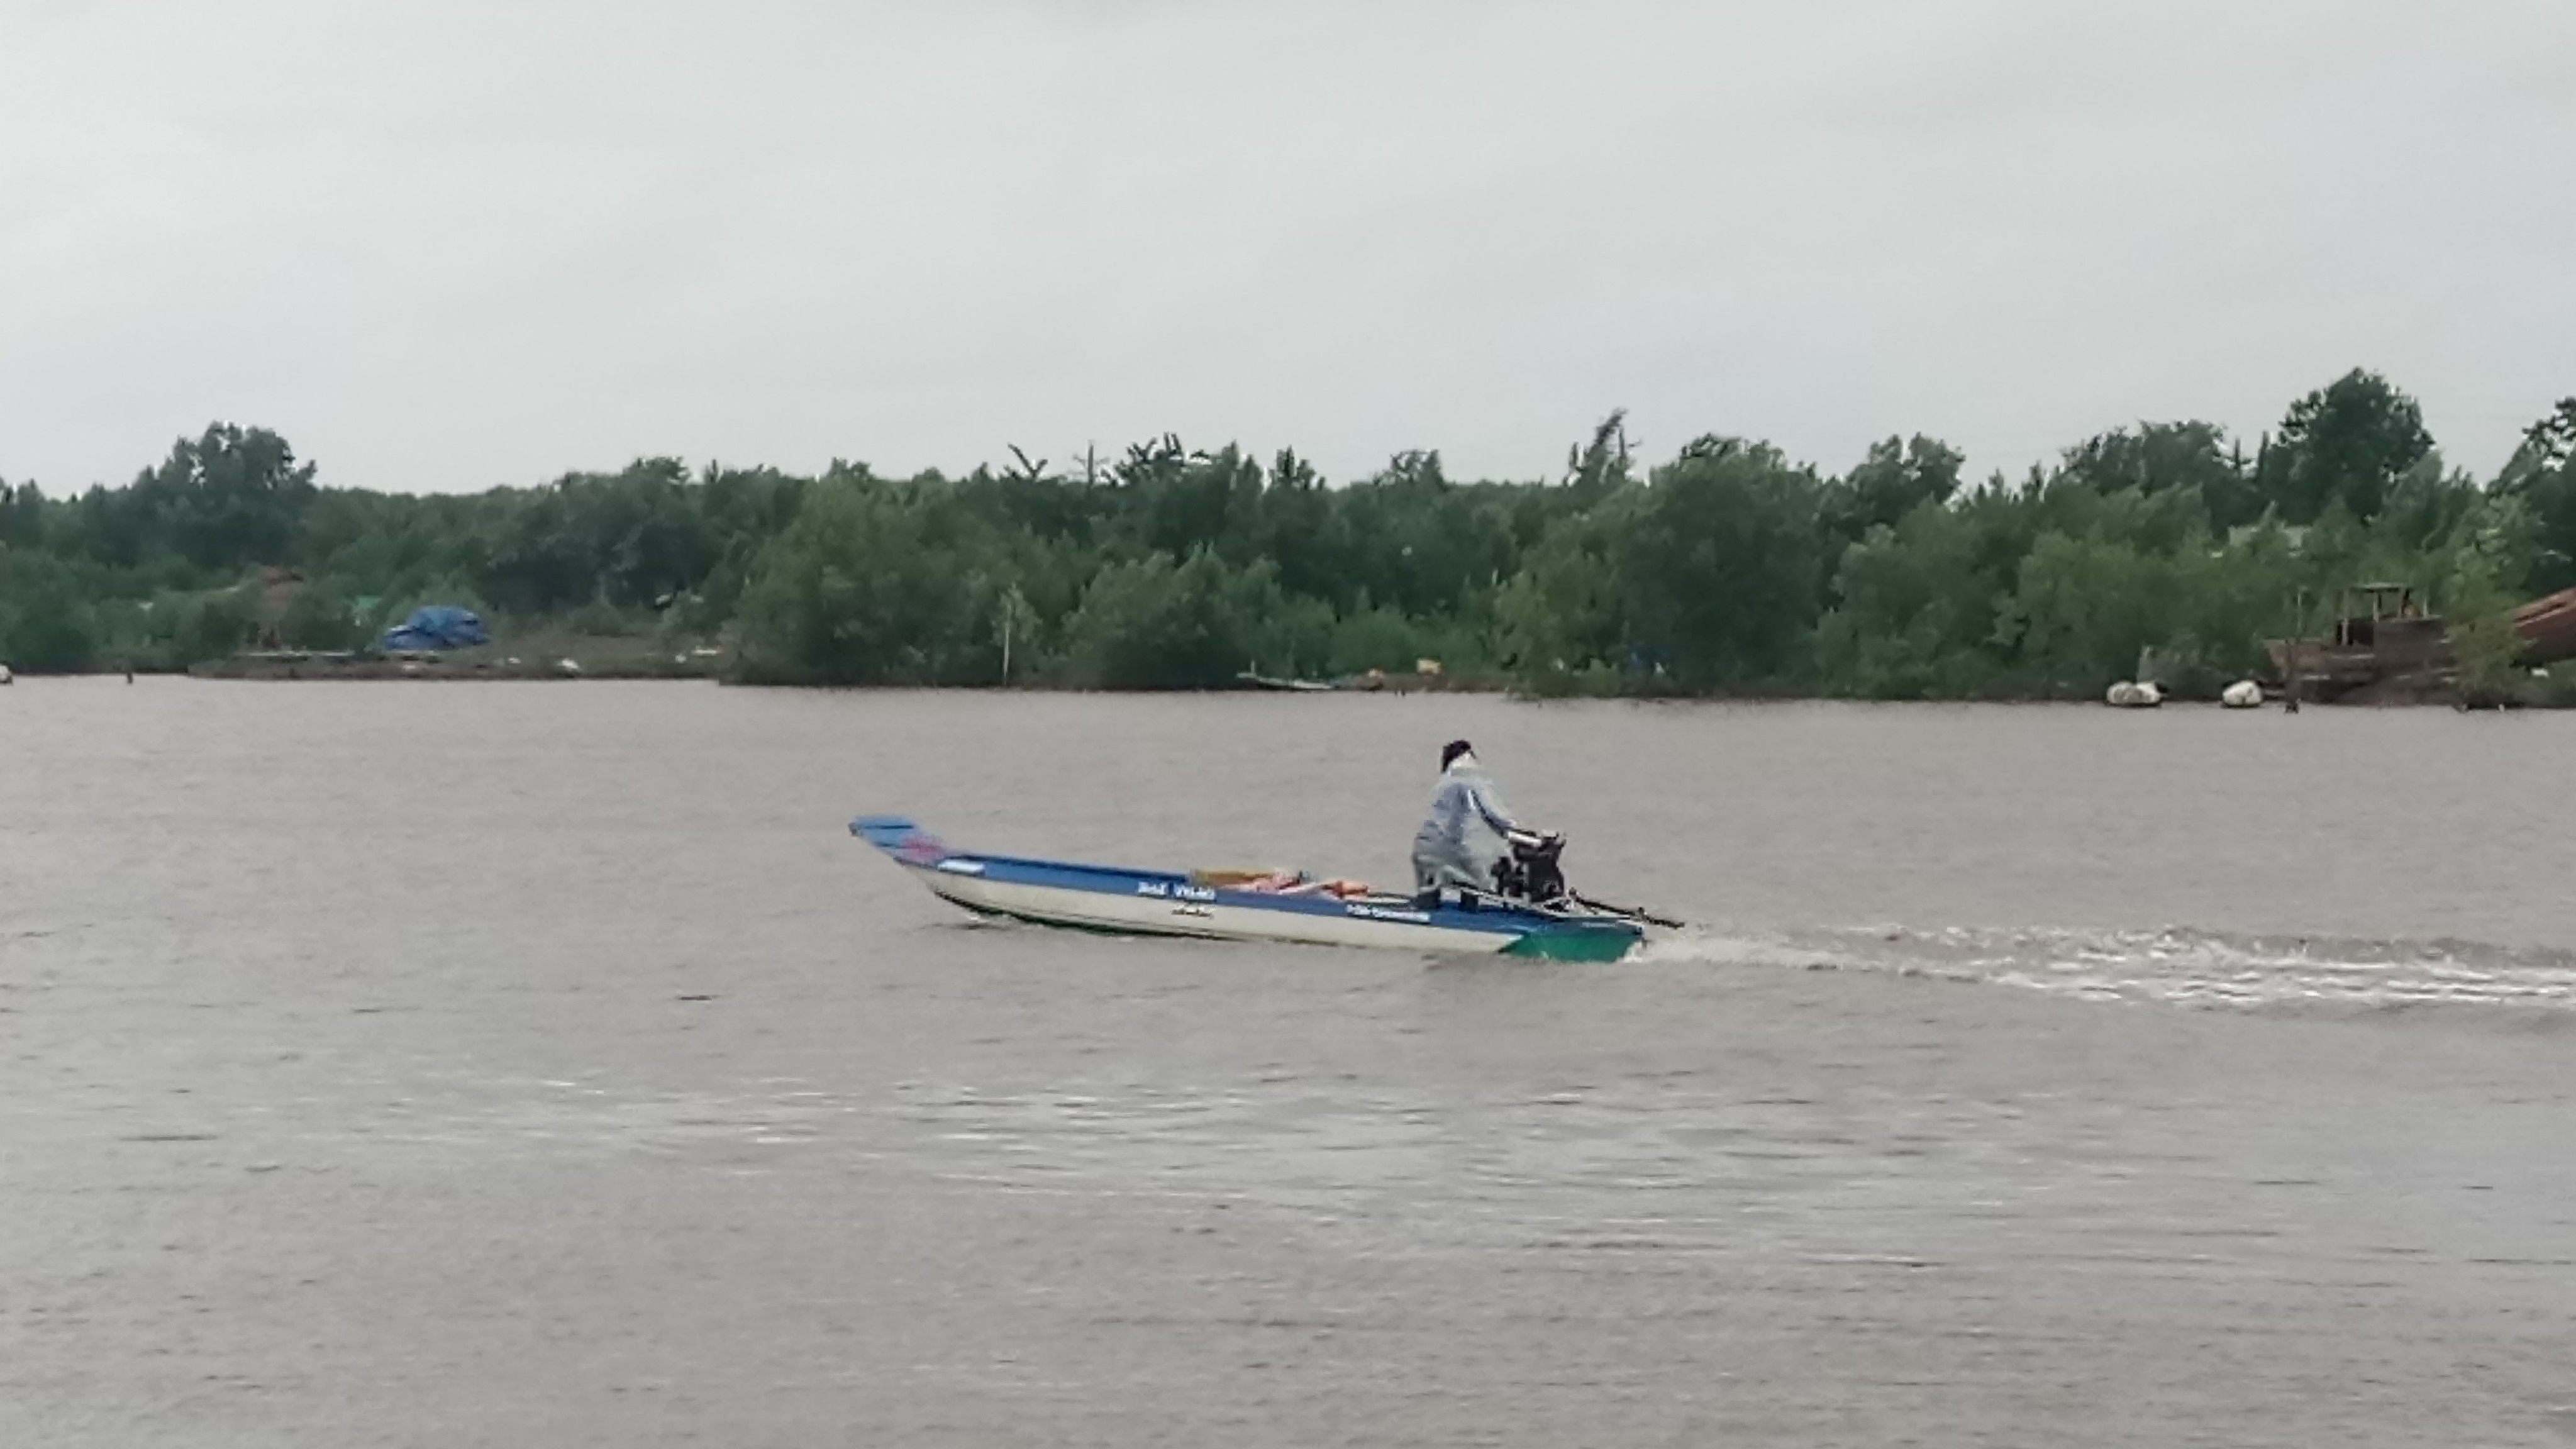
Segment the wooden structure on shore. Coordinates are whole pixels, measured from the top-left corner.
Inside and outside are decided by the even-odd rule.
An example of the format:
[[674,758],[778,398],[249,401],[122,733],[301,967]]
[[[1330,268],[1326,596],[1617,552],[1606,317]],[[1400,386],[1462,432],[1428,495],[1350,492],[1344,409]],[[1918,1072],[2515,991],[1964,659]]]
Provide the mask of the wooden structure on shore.
[[[2422,702],[2450,695],[2456,687],[2455,660],[2445,619],[2421,611],[2412,587],[2401,583],[2367,583],[2345,589],[2334,623],[2324,637],[2265,641],[2278,686],[2293,702],[2396,703]],[[2522,642],[2515,662],[2529,668],[2576,658],[2576,588],[2528,602],[2513,613],[2514,627]]]
[[2452,663],[2445,621],[2420,610],[2412,587],[2401,583],[2365,583],[2345,590],[2334,622],[2325,637],[2266,641],[2266,650],[2285,693],[2294,700],[2313,702],[2390,702],[2425,698],[2448,688]]

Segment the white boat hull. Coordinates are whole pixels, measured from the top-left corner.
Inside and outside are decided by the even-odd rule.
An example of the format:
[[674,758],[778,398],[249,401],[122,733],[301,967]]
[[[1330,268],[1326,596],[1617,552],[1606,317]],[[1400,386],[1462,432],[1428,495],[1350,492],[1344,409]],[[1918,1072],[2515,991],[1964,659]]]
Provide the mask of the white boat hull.
[[1366,907],[1383,915],[1299,915],[1213,903],[1126,896],[989,880],[980,877],[914,867],[929,889],[941,898],[973,912],[1059,926],[1116,933],[1232,940],[1261,940],[1303,944],[1494,954],[1512,939],[1492,932],[1448,929],[1429,924],[1429,914],[1397,907]]
[[1315,890],[1244,889],[1188,873],[972,853],[952,849],[903,816],[862,816],[850,826],[945,901],[982,915],[1103,933],[1534,957],[1563,961],[1612,961],[1627,955],[1643,935],[1641,919],[1595,907],[1573,909],[1446,893],[1431,902],[1391,895],[1352,896]]

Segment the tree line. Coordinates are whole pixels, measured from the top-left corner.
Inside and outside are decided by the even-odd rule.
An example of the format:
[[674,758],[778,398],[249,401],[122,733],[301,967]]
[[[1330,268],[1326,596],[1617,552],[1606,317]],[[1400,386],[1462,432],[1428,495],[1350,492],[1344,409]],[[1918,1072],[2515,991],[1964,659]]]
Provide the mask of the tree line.
[[[1835,475],[1752,438],[1704,435],[1651,467],[1635,455],[1614,412],[1543,481],[1458,482],[1433,450],[1401,453],[1370,477],[1333,486],[1297,454],[1195,449],[1168,435],[1075,469],[1013,451],[1009,465],[894,479],[840,460],[816,477],[657,458],[531,487],[417,496],[324,486],[283,437],[261,428],[213,425],[127,484],[60,497],[0,479],[0,659],[24,671],[181,667],[257,645],[358,649],[420,602],[480,609],[502,635],[531,627],[728,641],[735,675],[762,683],[984,686],[1008,682],[1120,689],[1223,688],[1247,668],[1296,677],[1407,670],[1424,657],[1540,693],[1801,693],[1886,698],[2090,697],[2152,652],[2169,688],[2205,692],[2261,666],[2261,641],[2321,624],[2318,602],[2364,577],[2413,583],[2431,607],[2474,621],[2576,580],[2576,398],[2534,423],[2499,475],[2482,481],[2443,463],[2415,400],[2377,374],[2357,370],[2297,400],[2252,448],[2205,421],[2141,423],[2090,437],[2019,479],[1964,480],[1961,453],[1931,436],[1890,437]],[[301,576],[281,611],[259,585],[264,568]]]

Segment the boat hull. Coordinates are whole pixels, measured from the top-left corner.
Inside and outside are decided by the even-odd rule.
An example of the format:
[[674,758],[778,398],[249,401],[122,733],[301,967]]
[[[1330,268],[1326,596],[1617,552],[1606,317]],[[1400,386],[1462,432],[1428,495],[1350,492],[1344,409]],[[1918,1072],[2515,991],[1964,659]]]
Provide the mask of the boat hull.
[[1602,961],[1623,957],[1642,940],[1642,929],[1626,919],[1471,903],[1426,907],[1406,899],[1378,896],[1349,900],[1327,895],[1290,895],[1198,885],[1186,874],[1084,865],[954,851],[900,817],[862,817],[851,829],[897,860],[935,895],[974,914],[1101,933]]

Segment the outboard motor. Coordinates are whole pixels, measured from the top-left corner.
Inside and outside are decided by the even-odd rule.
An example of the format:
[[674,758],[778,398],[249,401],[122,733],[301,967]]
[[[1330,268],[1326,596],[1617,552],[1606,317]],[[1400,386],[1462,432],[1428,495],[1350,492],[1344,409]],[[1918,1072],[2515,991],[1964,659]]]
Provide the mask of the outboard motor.
[[1507,836],[1508,854],[1493,867],[1498,896],[1547,906],[1566,899],[1569,894],[1559,860],[1566,841],[1561,834],[1514,831]]

